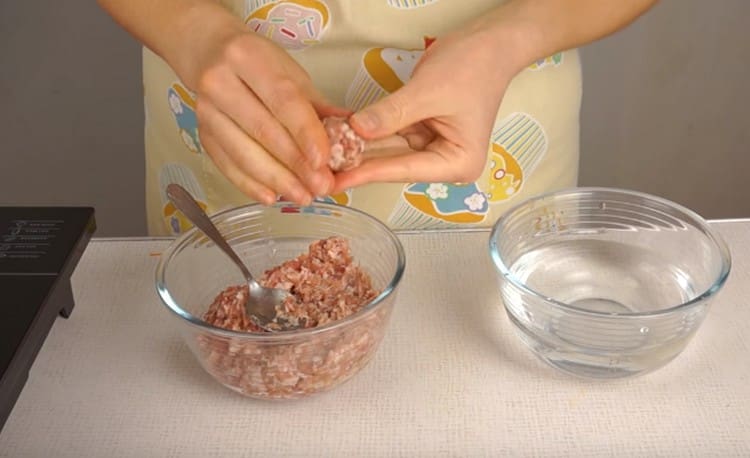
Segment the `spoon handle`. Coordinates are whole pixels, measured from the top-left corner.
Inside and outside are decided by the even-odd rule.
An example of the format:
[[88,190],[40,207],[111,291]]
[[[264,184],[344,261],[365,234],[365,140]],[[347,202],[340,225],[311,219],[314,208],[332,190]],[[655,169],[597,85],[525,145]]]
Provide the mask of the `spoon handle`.
[[203,210],[189,193],[180,185],[173,183],[167,186],[166,191],[168,197],[177,208],[196,226],[216,244],[241,270],[248,282],[254,285],[255,282],[251,274],[236,253],[229,245],[213,223]]

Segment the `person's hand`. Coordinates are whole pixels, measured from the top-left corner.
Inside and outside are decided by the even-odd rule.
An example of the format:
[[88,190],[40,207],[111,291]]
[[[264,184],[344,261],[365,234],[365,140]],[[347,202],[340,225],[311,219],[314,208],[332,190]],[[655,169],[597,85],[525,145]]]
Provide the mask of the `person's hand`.
[[332,106],[314,87],[307,73],[281,48],[269,40],[252,32],[233,17],[228,16],[202,22],[205,31],[186,42],[183,79],[197,94],[196,111],[201,142],[220,171],[245,194],[265,204],[271,204],[280,196],[301,204],[309,204],[314,196],[327,195],[333,184],[333,175],[326,165],[330,146],[320,118],[329,115],[345,116],[349,113]]
[[[500,47],[480,29],[468,28],[439,38],[428,47],[416,67],[411,78],[402,88],[355,114],[350,121],[353,128],[366,140],[376,140],[367,147],[366,158],[359,167],[337,175],[335,191],[373,182],[470,182],[478,178],[484,168],[494,121],[507,86],[514,75],[522,68],[511,57],[498,51]],[[404,138],[403,145],[380,147],[377,140],[395,134]]]

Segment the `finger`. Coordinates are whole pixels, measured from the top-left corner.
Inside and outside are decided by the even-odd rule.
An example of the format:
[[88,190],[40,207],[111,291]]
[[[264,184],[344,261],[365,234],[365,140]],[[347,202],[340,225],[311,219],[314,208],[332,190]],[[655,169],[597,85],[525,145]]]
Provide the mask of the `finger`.
[[365,143],[364,154],[366,158],[370,154],[377,154],[385,150],[399,150],[403,152],[403,150],[409,148],[409,142],[402,136],[397,134],[391,136],[370,140]]
[[[247,135],[230,119],[209,102],[205,102],[199,106],[199,126],[205,126],[211,136],[228,158],[223,164],[224,170],[230,171],[234,168],[241,174],[258,182],[274,192],[274,196],[280,194],[287,196],[296,203],[307,204],[312,200],[310,193],[296,176]],[[237,181],[236,172],[231,172]]]
[[319,169],[324,163],[324,156],[330,146],[324,127],[309,97],[308,91],[301,89],[295,81],[285,75],[270,77],[266,74],[260,78],[261,72],[250,72],[241,75],[244,81],[253,91],[267,109],[281,124],[289,133],[299,148],[311,162],[313,169]]
[[314,193],[320,195],[326,194],[330,188],[332,180],[330,172],[325,170],[319,171],[313,165],[309,159],[303,155],[298,146],[287,131],[281,124],[240,80],[235,78],[226,78],[219,87],[222,89],[212,91],[211,95],[216,101],[216,106],[222,107],[222,111],[237,123],[248,135],[262,146],[266,151],[270,152],[284,165],[290,170]]
[[352,116],[350,122],[355,131],[366,139],[382,137],[394,134],[414,124],[442,113],[437,113],[435,109],[435,97],[430,97],[427,89],[423,85],[410,82],[393,93],[366,107]]
[[400,131],[399,135],[406,140],[410,148],[418,151],[426,149],[428,145],[434,141],[437,137],[434,131],[428,128],[425,124],[420,122],[412,125]]
[[[345,189],[376,182],[455,182],[464,181],[472,170],[464,164],[465,159],[462,155],[453,153],[445,154],[438,148],[433,148],[441,142],[436,142],[431,145],[431,149],[426,151],[415,151],[401,148],[380,150],[376,157],[368,157],[359,167],[337,174],[333,192],[338,192]],[[445,152],[447,148],[454,149],[451,145],[440,145]]]
[[211,136],[205,136],[201,139],[203,145],[209,153],[215,165],[230,182],[246,195],[265,205],[272,205],[275,201],[276,195],[272,190],[256,181],[241,173],[234,165],[232,160]]

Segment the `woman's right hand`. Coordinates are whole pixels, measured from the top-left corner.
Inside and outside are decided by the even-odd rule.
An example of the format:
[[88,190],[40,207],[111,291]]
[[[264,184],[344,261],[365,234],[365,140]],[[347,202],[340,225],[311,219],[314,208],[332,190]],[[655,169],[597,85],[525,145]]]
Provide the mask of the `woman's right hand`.
[[196,109],[201,143],[221,172],[245,194],[265,204],[272,204],[280,196],[300,204],[309,204],[313,197],[326,195],[333,187],[333,175],[327,166],[329,142],[320,118],[332,115],[345,116],[349,113],[328,103],[314,87],[309,76],[286,51],[267,39],[250,31],[243,23],[220,7],[214,7],[208,16],[199,17],[195,26],[187,28],[181,49],[172,51],[178,57],[173,64],[182,81],[197,94]]

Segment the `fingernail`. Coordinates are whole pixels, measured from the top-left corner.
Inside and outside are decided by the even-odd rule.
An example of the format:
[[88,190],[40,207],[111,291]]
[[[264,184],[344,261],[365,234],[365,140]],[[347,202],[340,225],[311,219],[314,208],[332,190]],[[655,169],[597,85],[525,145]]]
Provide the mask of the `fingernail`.
[[270,206],[274,204],[278,199],[283,198],[282,196],[278,196],[270,192],[264,192],[258,199],[261,204],[266,206]]
[[331,177],[326,173],[317,172],[310,179],[310,190],[317,196],[325,195],[331,187],[332,183]]
[[327,175],[323,174],[317,174],[313,177],[312,184],[313,189],[318,196],[323,196],[327,195],[332,185],[332,180]]
[[302,206],[309,206],[311,202],[312,198],[310,194],[306,192],[297,192],[295,196],[294,202]]
[[353,115],[352,120],[362,128],[369,131],[375,130],[379,125],[379,120],[377,116],[373,113],[367,111],[363,111]]

